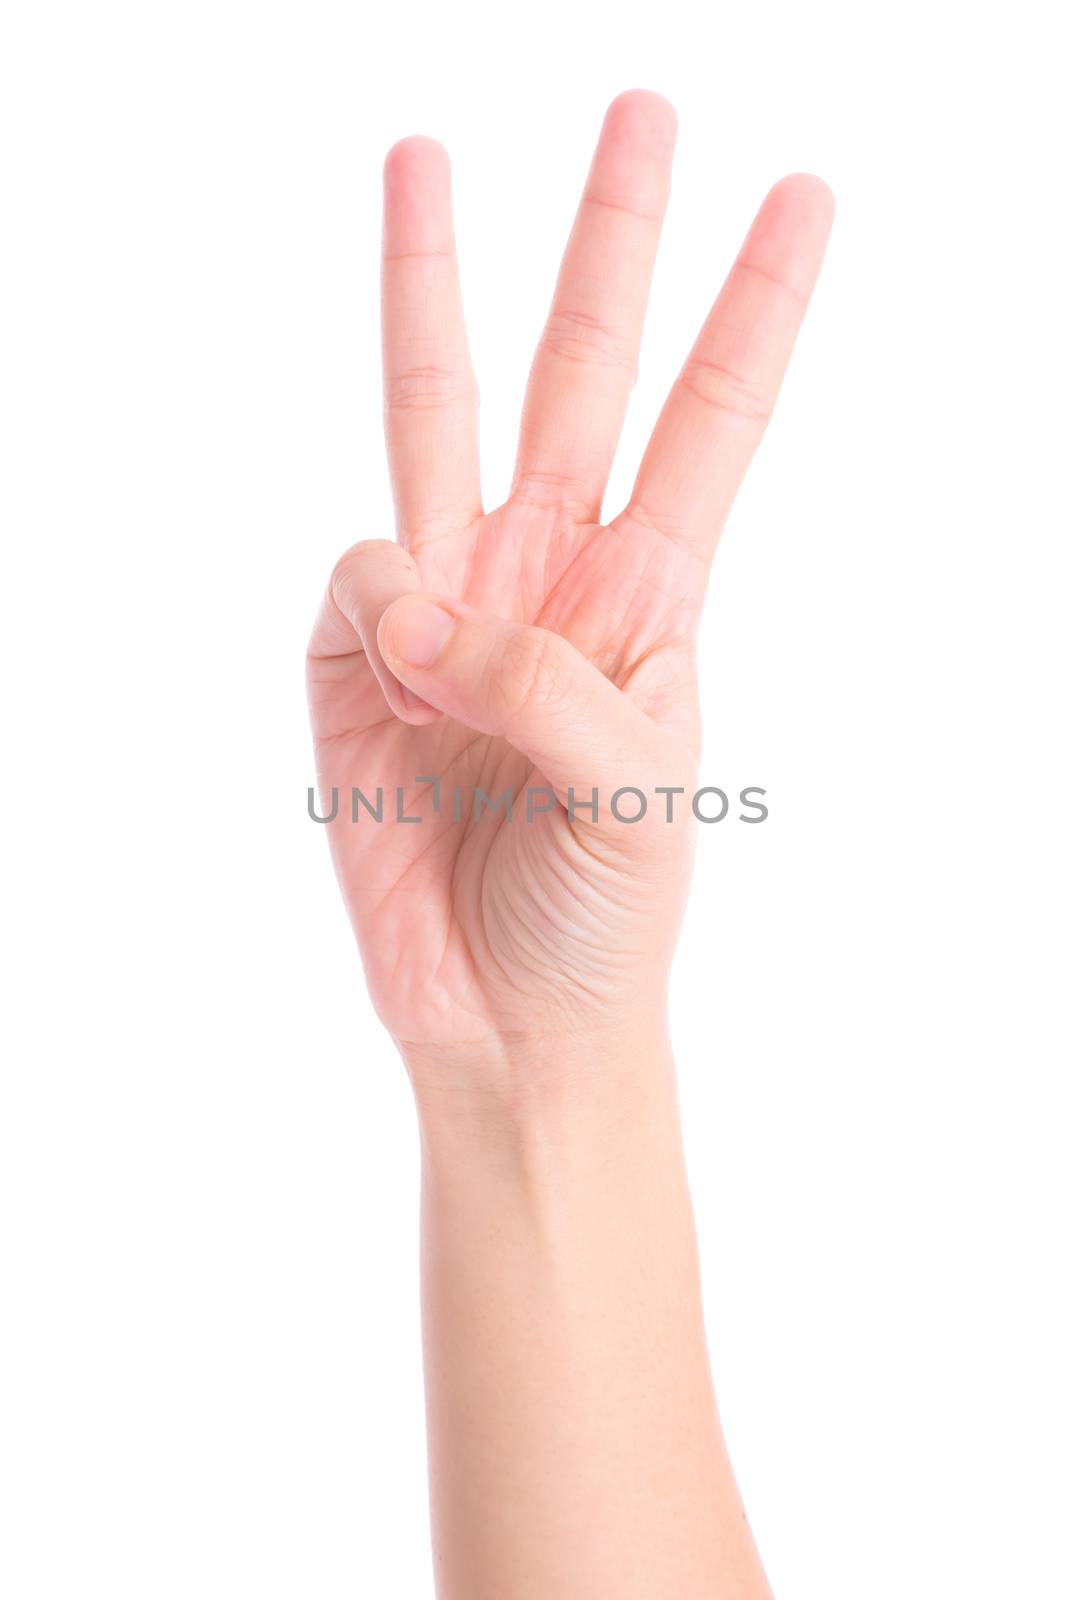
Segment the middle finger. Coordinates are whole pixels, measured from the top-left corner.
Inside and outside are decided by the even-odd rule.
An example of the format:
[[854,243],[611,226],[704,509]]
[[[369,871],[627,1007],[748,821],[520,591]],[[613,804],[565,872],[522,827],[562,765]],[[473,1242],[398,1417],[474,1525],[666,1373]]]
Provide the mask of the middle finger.
[[596,521],[633,383],[652,271],[668,194],[676,127],[674,109],[657,94],[637,90],[620,95],[608,109],[574,226],[566,249],[549,317],[535,356],[525,400],[511,500],[559,505],[582,521]]

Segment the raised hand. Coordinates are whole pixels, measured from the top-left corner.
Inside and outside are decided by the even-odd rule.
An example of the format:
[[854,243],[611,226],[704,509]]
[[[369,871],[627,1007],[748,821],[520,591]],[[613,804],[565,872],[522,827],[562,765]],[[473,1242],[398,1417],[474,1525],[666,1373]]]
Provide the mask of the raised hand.
[[[602,526],[601,501],[635,374],[644,312],[668,189],[676,118],[659,96],[635,90],[609,107],[529,380],[513,483],[506,504],[486,514],[479,493],[477,394],[463,323],[445,150],[426,138],[405,139],[386,158],[383,284],[385,407],[399,540],[358,543],[337,562],[309,647],[308,677],[321,804],[338,790],[338,815],[326,830],[379,1015],[409,1055],[492,1053],[506,1042],[594,1036],[660,1010],[688,876],[692,829],[688,808],[700,740],[694,645],[709,567],[724,518],[766,425],[818,270],[833,212],[830,192],[813,176],[787,177],[769,193],[661,414],[625,510]],[[621,789],[683,789],[670,824],[660,796],[637,824],[618,820],[608,802]],[[350,820],[353,787],[383,812]],[[477,789],[501,806],[475,816]],[[633,815],[640,801],[628,795],[618,809]],[[397,821],[397,790],[409,819]],[[585,805],[597,790],[597,820]]]

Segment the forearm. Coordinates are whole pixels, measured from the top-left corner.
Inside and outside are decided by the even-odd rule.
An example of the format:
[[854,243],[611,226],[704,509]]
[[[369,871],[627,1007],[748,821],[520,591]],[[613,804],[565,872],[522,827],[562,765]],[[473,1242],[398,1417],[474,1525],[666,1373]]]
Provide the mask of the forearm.
[[575,1047],[528,1053],[529,1059],[444,1073],[425,1062],[409,1062],[418,1099],[423,1143],[423,1302],[432,1506],[439,1592],[447,1600],[537,1600],[760,1598],[768,1593],[734,1486],[717,1419],[705,1349],[696,1247],[682,1152],[670,1051],[657,1027],[600,1043],[597,1057]]

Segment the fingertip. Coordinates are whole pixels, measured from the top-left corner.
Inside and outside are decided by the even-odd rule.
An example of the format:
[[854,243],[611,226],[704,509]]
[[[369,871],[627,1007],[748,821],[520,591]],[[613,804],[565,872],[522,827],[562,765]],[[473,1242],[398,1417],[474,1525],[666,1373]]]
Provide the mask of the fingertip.
[[449,173],[451,164],[448,152],[444,145],[431,136],[416,134],[406,136],[392,145],[384,157],[383,170],[387,181],[398,179],[417,172]]
[[403,685],[398,685],[399,695],[399,703],[392,707],[399,719],[412,726],[426,726],[441,719],[445,713],[434,707]]
[[829,224],[833,219],[836,208],[836,198],[830,186],[819,176],[810,172],[798,172],[785,176],[776,182],[768,194],[766,202],[793,210],[800,210]]
[[384,214],[383,251],[386,257],[446,253],[455,249],[451,202],[451,166],[447,151],[438,141],[423,135],[413,135],[401,140],[390,149],[385,158],[383,169]]
[[587,183],[586,197],[658,224],[662,219],[668,200],[677,123],[673,107],[661,96],[649,90],[634,89],[617,96],[606,111]]
[[806,300],[814,286],[833,222],[834,200],[832,192],[822,179],[810,173],[796,173],[779,180],[768,193],[750,229],[739,259],[745,265],[758,267],[766,276],[775,277],[792,289],[798,298]]
[[646,147],[662,154],[672,153],[677,133],[677,114],[672,104],[656,91],[640,88],[632,88],[622,92],[611,101],[605,113],[603,125],[604,134],[640,143]]
[[375,659],[368,651],[368,656],[389,709],[397,719],[411,726],[424,726],[439,719],[442,713],[403,683],[382,659]]

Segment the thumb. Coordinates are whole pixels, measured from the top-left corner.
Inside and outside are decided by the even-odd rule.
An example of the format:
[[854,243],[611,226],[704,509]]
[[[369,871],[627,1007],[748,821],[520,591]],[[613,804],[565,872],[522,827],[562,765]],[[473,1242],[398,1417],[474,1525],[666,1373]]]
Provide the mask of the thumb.
[[[652,800],[656,786],[683,783],[692,761],[682,746],[649,718],[567,640],[545,629],[515,624],[447,597],[412,594],[396,600],[383,612],[378,628],[378,643],[385,661],[398,679],[428,703],[479,732],[501,736],[536,765],[563,804],[589,801],[598,790],[598,820],[610,828],[620,824],[610,804],[613,793],[624,787],[638,788],[647,798],[649,819],[657,812]],[[620,797],[620,808],[631,814],[640,807],[637,797]],[[589,810],[577,813],[581,820],[592,820]]]

